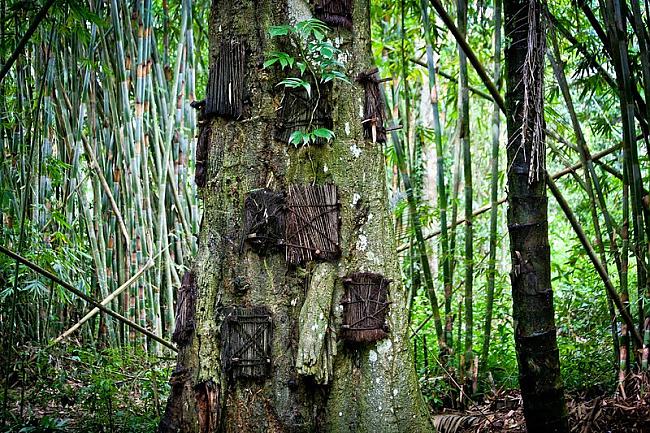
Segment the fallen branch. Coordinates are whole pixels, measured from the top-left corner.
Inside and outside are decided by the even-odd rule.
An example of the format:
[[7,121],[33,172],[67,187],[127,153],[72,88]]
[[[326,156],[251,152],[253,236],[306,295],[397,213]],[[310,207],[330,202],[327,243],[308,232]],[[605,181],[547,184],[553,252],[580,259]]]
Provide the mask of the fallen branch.
[[608,274],[593,248],[582,228],[580,223],[554,181],[550,176],[546,176],[546,183],[572,226],[586,252],[599,275],[625,323],[626,323],[634,338],[638,348],[642,347],[643,343],[638,330],[635,326],[632,318],[621,300],[619,295],[610,279]]
[[85,294],[71,285],[50,272],[44,269],[1,245],[0,246],[0,252],[23,264],[34,271],[46,277],[90,304],[96,307],[101,311],[107,314],[137,331],[162,344],[175,352],[179,351],[174,345],[134,322],[106,307],[91,297]]
[[0,71],[0,83],[2,81],[18,58],[28,42],[46,15],[49,9],[55,2],[55,0],[48,0],[35,16],[30,26],[17,45],[11,56],[8,59]]
[[454,23],[453,19],[448,14],[439,0],[430,0],[431,4],[452,34],[483,82],[492,98],[499,107],[505,114],[505,103],[497,88],[488,75],[475,54]]
[[[151,258],[139,271],[128,280],[109,295],[105,299],[101,301],[101,305],[108,305],[111,301],[128,288],[132,286],[140,277],[147,270],[154,265],[154,260],[163,252],[161,251],[155,258]],[[82,326],[87,321],[99,312],[99,308],[95,307],[79,321],[60,335],[49,345],[50,347],[58,343],[70,335]]]

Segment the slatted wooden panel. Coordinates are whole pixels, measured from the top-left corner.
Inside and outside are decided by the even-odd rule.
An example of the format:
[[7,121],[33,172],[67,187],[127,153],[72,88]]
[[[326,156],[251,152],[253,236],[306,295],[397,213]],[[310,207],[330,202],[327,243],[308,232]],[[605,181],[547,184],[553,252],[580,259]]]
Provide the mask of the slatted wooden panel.
[[315,16],[326,23],[333,26],[339,26],[351,29],[353,24],[352,17],[353,0],[317,0],[315,6]]
[[269,310],[265,307],[231,307],[226,310],[222,328],[223,347],[222,354],[223,369],[233,378],[241,377],[252,378],[269,377],[271,370],[272,318]]
[[179,289],[177,299],[175,315],[175,329],[172,335],[172,341],[181,346],[187,345],[191,341],[195,328],[195,318],[197,291],[195,276],[193,272],[187,270],[182,279],[182,283]]
[[211,65],[209,72],[208,83],[206,98],[205,114],[208,118],[217,116],[234,119],[240,118],[243,114],[245,90],[245,77],[246,51],[244,43],[237,38],[226,38],[221,41],[215,61]]
[[[274,138],[287,144],[292,133],[297,130],[306,133],[314,129],[321,128],[333,129],[333,124],[329,99],[331,88],[331,84],[320,84],[320,99],[317,95],[317,92],[313,91],[310,97],[304,89],[286,89],[284,93],[278,113],[278,119],[274,133]],[[325,144],[326,140],[319,138],[315,144]],[[315,85],[312,85],[312,89],[315,89]]]
[[386,139],[385,118],[386,120],[385,107],[385,102],[379,86],[381,81],[378,75],[378,69],[376,68],[369,71],[358,75],[356,81],[364,87],[365,94],[364,105],[364,118],[363,123],[364,137],[375,142],[385,143]]
[[259,254],[265,254],[269,252],[277,251],[281,245],[285,230],[285,203],[284,194],[280,193],[276,193],[267,189],[262,189],[249,192],[245,200],[244,225],[244,241],[255,251]]
[[291,185],[287,195],[286,234],[285,238],[286,252],[286,261],[292,265],[296,265],[317,259],[328,260],[336,260],[340,255],[339,230],[340,221],[339,214],[340,205],[338,201],[338,194],[337,187],[331,184],[313,186],[307,185]]
[[389,306],[388,297],[388,288],[390,281],[386,279],[380,274],[374,273],[363,272],[350,274],[343,280],[345,291],[343,302],[343,321],[341,335],[345,340],[356,342],[371,342],[387,337],[388,329],[385,318]]

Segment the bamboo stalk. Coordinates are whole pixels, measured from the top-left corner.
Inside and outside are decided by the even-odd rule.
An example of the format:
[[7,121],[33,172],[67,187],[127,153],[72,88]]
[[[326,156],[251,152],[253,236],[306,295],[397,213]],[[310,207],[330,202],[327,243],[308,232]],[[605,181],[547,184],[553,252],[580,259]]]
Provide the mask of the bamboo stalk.
[[[574,172],[578,169],[582,167],[582,163],[577,163],[573,165],[557,172],[551,175],[554,181],[566,175]],[[590,158],[594,161],[597,161],[613,153],[620,148],[620,145],[616,145],[595,154]],[[478,216],[491,210],[492,206],[490,203],[472,212],[474,217]],[[439,228],[423,236],[426,241],[441,234],[441,229]],[[397,247],[397,252],[402,252],[408,248],[408,244],[402,244]],[[501,205],[507,201],[507,197],[502,197],[497,201],[497,205]],[[456,225],[464,224],[466,222],[465,218],[455,220]],[[451,229],[454,222],[447,225],[447,229]]]
[[[101,305],[107,305],[120,294],[138,280],[154,263],[154,259],[152,258],[133,276],[123,284],[101,301]],[[78,329],[86,322],[100,311],[99,308],[95,307],[75,324],[56,338],[50,345],[50,347],[58,343],[73,333]]]
[[[615,257],[620,277],[620,259],[618,255],[617,238],[593,164],[590,158],[590,153],[577,116],[564,72],[564,68],[555,34],[551,33],[550,37],[553,54],[548,53],[548,57],[551,63],[565,103],[569,113],[576,138],[578,152],[584,168],[584,183],[589,202],[591,217],[601,262],[608,274],[607,261],[599,218],[599,211],[604,215],[606,226],[610,240],[610,245]],[[609,295],[605,292],[610,316],[610,326],[611,330],[614,356],[617,360],[619,351],[617,318]]]
[[15,253],[1,245],[0,246],[0,252],[10,257],[26,266],[36,272],[51,280],[80,298],[99,309],[101,311],[122,322],[141,333],[175,351],[177,351],[174,345],[167,341],[162,339],[146,329],[115,312],[111,310],[89,296],[78,290],[55,275]]
[[638,347],[642,347],[642,340],[639,332],[634,325],[633,319],[625,307],[598,257],[571,208],[552,178],[546,175],[546,182],[548,186],[573,228],[583,247],[587,253],[594,267],[604,283],[604,284],[625,323],[630,329]]
[[399,137],[396,131],[392,131],[391,135],[397,158],[397,164],[406,192],[410,215],[418,246],[419,256],[422,271],[427,289],[427,295],[432,308],[438,344],[440,348],[444,348],[444,337],[438,302],[433,283],[433,279],[427,255],[425,242],[422,233],[419,216],[417,209],[409,176],[406,170],[406,166],[404,158],[404,151]]
[[[490,163],[491,163],[490,214],[489,243],[489,255],[487,272],[486,307],[484,327],[484,336],[480,360],[480,366],[486,366],[489,353],[492,323],[496,274],[497,225],[498,211],[498,188],[500,133],[500,111],[498,105],[494,102],[492,118],[492,143]],[[501,0],[494,0],[494,24],[495,28],[494,39],[494,69],[493,78],[495,83],[500,82],[501,72],[501,38],[502,16],[502,5]]]
[[[462,367],[466,373],[472,371],[473,353],[473,280],[474,276],[473,255],[473,217],[472,213],[473,201],[473,180],[470,135],[469,100],[468,85],[467,56],[460,45],[458,51],[459,58],[458,115],[458,128],[460,136],[463,157],[464,201],[465,223],[464,244],[464,265],[465,269],[464,282],[465,328],[464,348],[465,352],[465,363]],[[467,35],[467,0],[457,0],[457,17],[459,34],[464,41]],[[471,378],[471,373],[466,375]]]
[[438,205],[441,230],[440,250],[441,248],[444,298],[445,335],[444,340],[447,354],[453,344],[452,287],[452,278],[450,265],[449,236],[447,226],[447,212],[448,202],[445,181],[445,158],[442,140],[442,130],[440,122],[438,91],[436,81],[436,71],[433,53],[433,38],[426,0],[421,0],[420,4],[425,38],[429,88],[431,100],[430,101],[433,114],[433,125],[435,137],[436,161],[436,185],[438,196]]

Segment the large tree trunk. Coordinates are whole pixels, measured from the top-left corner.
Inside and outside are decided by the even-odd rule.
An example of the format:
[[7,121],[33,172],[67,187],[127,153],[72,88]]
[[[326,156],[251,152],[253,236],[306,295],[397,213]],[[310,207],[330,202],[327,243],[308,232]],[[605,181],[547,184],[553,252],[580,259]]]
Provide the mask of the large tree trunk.
[[[406,311],[407,295],[401,286],[391,220],[387,204],[384,164],[381,145],[363,137],[364,89],[360,84],[334,83],[331,99],[332,117],[336,137],[332,143],[298,148],[273,139],[283,95],[277,84],[282,77],[278,71],[261,68],[266,51],[289,49],[268,38],[269,26],[298,22],[312,16],[313,7],[301,0],[215,0],[209,27],[212,66],[225,56],[225,41],[233,51],[243,44],[244,93],[238,94],[236,73],[227,84],[227,104],[241,100],[241,106],[221,112],[204,126],[199,141],[207,144],[197,156],[198,182],[203,182],[204,216],[199,237],[198,259],[178,296],[176,340],[179,344],[178,366],[172,377],[172,391],[159,430],[163,432],[366,432],[433,432],[425,404],[421,397],[409,349]],[[244,241],[244,209],[247,193],[263,188],[286,193],[292,185],[336,184],[340,206],[340,259],[312,261],[300,266],[287,265],[284,248],[258,256]],[[362,344],[343,340],[342,321],[345,276],[358,272],[374,272],[389,279],[388,335],[375,342]],[[254,314],[270,313],[269,364],[247,370],[258,378],[244,378],[223,367],[229,327],[223,320],[234,311],[231,307],[258,307]],[[342,51],[347,75],[352,79],[374,67],[370,50],[369,1],[357,0],[353,2],[352,31],[338,26],[331,37]],[[196,292],[196,308],[191,304]]]
[[524,413],[529,433],[569,432],[560,369],[555,329],[548,234],[547,200],[545,186],[545,148],[544,144],[543,83],[545,37],[540,15],[541,4],[538,0],[504,0],[506,46],[505,51],[507,91],[506,97],[508,182],[508,221],[512,266],[511,278],[512,284],[514,330],[519,370],[519,379],[524,405]]

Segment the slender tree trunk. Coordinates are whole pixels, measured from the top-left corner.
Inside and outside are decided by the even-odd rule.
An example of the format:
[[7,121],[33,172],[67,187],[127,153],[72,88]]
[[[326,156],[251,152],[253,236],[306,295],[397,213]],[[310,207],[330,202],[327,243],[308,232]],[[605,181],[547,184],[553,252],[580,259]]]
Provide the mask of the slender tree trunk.
[[642,179],[640,169],[634,117],[635,110],[634,97],[636,87],[631,73],[628,52],[627,30],[624,9],[626,5],[618,0],[606,0],[602,9],[609,38],[604,38],[612,45],[608,48],[613,60],[616,75],[622,120],[624,154],[627,159],[628,180],[630,181],[630,198],[632,213],[632,222],[634,249],[637,265],[637,287],[638,329],[639,333],[643,332],[645,320],[645,311],[644,300],[646,293],[647,274],[646,269],[646,246],[644,233]]
[[[483,369],[486,365],[489,352],[493,311],[496,268],[496,260],[497,238],[499,167],[500,123],[500,109],[497,103],[493,104],[492,129],[491,168],[491,179],[490,202],[491,206],[489,236],[489,253],[487,275],[486,309],[484,331],[484,337],[481,354],[481,365]],[[494,0],[494,24],[495,28],[494,41],[494,72],[493,79],[495,83],[499,83],[501,79],[501,38],[502,16],[502,0]]]
[[[620,278],[620,258],[618,254],[617,238],[595,170],[589,149],[577,116],[570,91],[564,71],[564,66],[555,35],[553,32],[550,38],[552,45],[552,56],[549,52],[549,58],[566,105],[569,112],[576,139],[577,148],[581,162],[585,168],[584,173],[584,184],[588,199],[594,232],[600,259],[607,273],[607,260],[599,218],[599,211],[603,214],[610,241],[610,248],[614,254]],[[605,293],[610,319],[610,326],[612,338],[614,359],[618,359],[619,353],[618,330],[616,315],[611,297],[606,290]]]
[[[464,189],[465,227],[464,245],[465,255],[464,259],[465,271],[464,289],[465,315],[465,363],[466,377],[469,381],[471,377],[473,357],[472,348],[473,340],[473,231],[472,200],[473,196],[472,187],[472,178],[470,132],[468,79],[467,58],[463,50],[458,46],[459,58],[459,76],[458,121],[463,157]],[[457,13],[458,27],[462,36],[466,39],[467,27],[467,2],[463,0],[457,0]]]
[[[359,115],[364,109],[364,90],[361,85],[336,82],[331,91],[333,129],[337,136],[331,143],[297,148],[273,139],[282,97],[276,85],[283,76],[279,71],[261,68],[265,52],[278,48],[268,36],[269,26],[299,22],[313,15],[306,2],[299,0],[245,0],[238,2],[215,0],[210,27],[212,61],[235,38],[246,46],[244,77],[245,112],[238,119],[213,118],[203,128],[210,128],[206,183],[202,191],[205,209],[200,233],[198,257],[184,290],[189,291],[195,281],[197,295],[193,331],[189,340],[181,344],[170,397],[159,431],[170,432],[429,432],[434,430],[419,392],[408,335],[406,308],[408,295],[400,283],[393,228],[387,202],[382,145],[363,138],[363,127]],[[332,262],[311,262],[296,267],[287,265],[284,254],[259,255],[241,242],[245,199],[250,191],[266,187],[282,193],[294,185],[321,185],[332,182],[338,189],[341,258]],[[376,272],[389,279],[388,336],[373,343],[360,344],[342,340],[343,279],[354,272]],[[228,355],[229,330],[225,313],[233,306],[262,306],[270,313],[269,372],[254,380],[232,377],[222,362]],[[372,69],[368,0],[354,0],[352,4],[352,31],[337,26],[330,39],[340,41],[347,75],[354,78]]]
[[431,31],[431,25],[428,10],[428,4],[426,0],[421,0],[421,8],[426,44],[427,66],[432,112],[436,151],[436,184],[438,195],[439,216],[441,229],[440,240],[440,249],[443,279],[444,295],[444,306],[445,328],[444,341],[447,354],[453,346],[452,291],[452,282],[450,266],[449,237],[447,226],[447,209],[448,205],[447,190],[445,183],[445,156],[442,141],[442,133],[439,110],[438,93],[436,82],[436,73],[433,52],[433,43]]
[[555,328],[548,234],[547,200],[545,185],[545,159],[543,101],[543,78],[545,47],[545,35],[541,18],[541,4],[534,0],[506,0],[504,4],[506,46],[505,50],[507,91],[506,96],[508,183],[508,222],[512,264],[511,279],[512,283],[514,332],[519,370],[519,379],[524,405],[524,413],[529,433],[568,432],[567,413],[560,370]]

